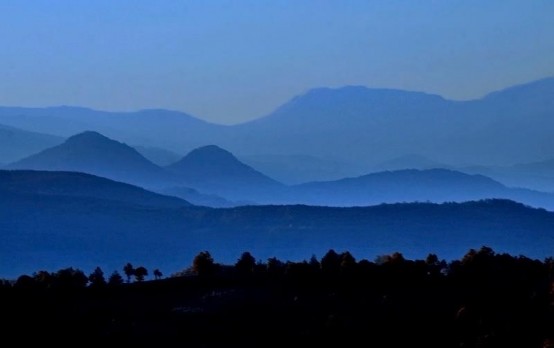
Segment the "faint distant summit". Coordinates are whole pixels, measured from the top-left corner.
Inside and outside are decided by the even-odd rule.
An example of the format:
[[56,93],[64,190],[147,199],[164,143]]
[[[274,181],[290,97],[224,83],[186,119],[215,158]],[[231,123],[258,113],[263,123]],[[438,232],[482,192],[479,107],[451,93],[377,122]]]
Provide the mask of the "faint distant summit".
[[408,97],[415,98],[421,98],[444,99],[442,96],[435,94],[430,94],[425,92],[404,90],[392,88],[375,88],[359,85],[349,85],[335,88],[327,87],[320,87],[311,89],[302,95],[295,98],[301,99],[302,98],[327,98],[332,97],[337,99],[344,98],[369,98],[367,97],[378,99],[387,98],[396,99],[400,99]]
[[347,113],[351,113],[378,108],[385,106],[396,105],[412,105],[447,102],[442,96],[423,92],[409,91],[396,89],[376,88],[371,88],[363,86],[345,86],[343,87],[333,88],[323,87],[311,89],[305,93],[297,96],[281,106],[270,115],[268,117],[284,113],[307,111],[314,111],[328,109],[336,110],[340,109]]
[[541,79],[513,86],[489,93],[483,99],[529,99],[529,98],[533,99],[537,98],[553,100],[554,92],[554,76]]

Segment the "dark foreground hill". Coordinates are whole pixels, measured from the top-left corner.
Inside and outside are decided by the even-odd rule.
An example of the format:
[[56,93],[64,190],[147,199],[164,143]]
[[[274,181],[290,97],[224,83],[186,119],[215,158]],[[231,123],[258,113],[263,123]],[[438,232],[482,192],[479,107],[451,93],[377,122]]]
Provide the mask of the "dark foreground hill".
[[105,200],[128,203],[141,206],[161,208],[177,208],[191,206],[188,202],[178,198],[154,193],[132,185],[114,181],[88,174],[73,172],[18,170],[0,170],[0,193],[7,195],[11,193],[25,195],[31,197],[56,196]]
[[[97,267],[87,284],[87,273],[72,268],[21,276],[13,283],[0,281],[0,306],[6,319],[2,326],[4,341],[22,340],[21,332],[31,332],[25,343],[43,342],[46,336],[60,346],[74,346],[76,341],[86,340],[88,345],[109,346],[157,347],[191,345],[198,347],[376,347],[399,348],[411,347],[444,348],[474,347],[485,348],[551,348],[554,343],[554,319],[552,286],[553,260],[540,261],[496,252],[487,246],[470,250],[461,259],[447,262],[432,254],[416,260],[405,259],[401,253],[382,255],[374,263],[345,251],[330,250],[321,258],[312,257],[309,262],[284,262],[274,258],[258,264],[250,253],[243,253],[237,263],[225,265],[214,263],[207,251],[197,255],[187,275],[152,281],[142,281],[139,276],[134,284],[124,284],[121,276],[105,274]],[[136,267],[138,275],[149,271]]]
[[89,270],[99,265],[106,270],[118,269],[126,262],[162,269],[165,273],[174,272],[201,250],[210,250],[217,259],[223,262],[232,262],[243,250],[249,250],[262,260],[275,256],[296,261],[310,253],[321,254],[331,248],[350,250],[362,258],[403,250],[408,257],[418,257],[432,251],[447,259],[458,257],[471,247],[489,245],[499,251],[541,257],[550,256],[554,247],[554,213],[528,207],[511,201],[495,200],[457,204],[395,204],[361,208],[331,208],[300,206],[249,206],[227,209],[214,209],[194,207],[176,208],[161,208],[97,197],[74,197],[66,195],[5,191],[0,196],[0,277],[11,277],[24,273],[31,273],[41,268],[51,270],[71,266]]

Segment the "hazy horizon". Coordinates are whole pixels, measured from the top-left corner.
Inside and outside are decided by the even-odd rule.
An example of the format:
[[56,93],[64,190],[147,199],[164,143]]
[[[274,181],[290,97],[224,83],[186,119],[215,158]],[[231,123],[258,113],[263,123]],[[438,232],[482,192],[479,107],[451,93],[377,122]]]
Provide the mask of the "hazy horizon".
[[86,109],[103,112],[112,112],[131,113],[155,110],[160,110],[183,113],[201,120],[218,125],[227,125],[231,126],[255,120],[267,116],[296,97],[300,97],[312,90],[319,89],[327,89],[336,90],[351,87],[359,87],[380,90],[396,90],[410,92],[419,92],[431,95],[439,96],[448,101],[471,101],[481,99],[492,93],[502,91],[516,86],[520,86],[539,81],[554,78],[554,76],[547,76],[533,81],[526,81],[512,85],[502,87],[496,90],[487,91],[482,95],[474,98],[460,99],[449,98],[437,93],[432,93],[419,90],[404,90],[399,88],[389,87],[385,88],[364,86],[365,85],[346,85],[333,87],[325,86],[315,86],[295,95],[291,95],[288,99],[284,100],[267,113],[250,119],[233,121],[227,122],[219,120],[214,121],[206,118],[200,115],[190,113],[184,110],[156,107],[133,109],[105,109],[84,105],[55,104],[51,105],[0,105],[0,107],[40,109],[47,108],[66,108]]
[[123,111],[157,108],[181,111],[213,123],[234,124],[264,116],[291,98],[312,88],[360,85],[372,88],[388,88],[426,92],[454,100],[476,99],[490,92],[554,75],[554,40],[554,22],[550,19],[554,9],[553,2],[490,1],[486,3],[449,1],[440,3],[356,1],[345,3],[329,1],[289,1],[274,3],[216,1],[207,3],[170,1],[155,4],[144,1],[97,2],[71,1],[37,1],[31,6],[14,1],[4,1],[0,6],[0,40],[3,44],[3,53],[0,59],[4,71],[0,84],[0,105],[31,107],[74,105],[100,110]]

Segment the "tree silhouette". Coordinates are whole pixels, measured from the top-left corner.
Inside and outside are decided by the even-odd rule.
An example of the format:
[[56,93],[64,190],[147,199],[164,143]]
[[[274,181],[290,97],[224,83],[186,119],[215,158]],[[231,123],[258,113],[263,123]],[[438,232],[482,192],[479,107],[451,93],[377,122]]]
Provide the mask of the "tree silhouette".
[[[113,337],[133,345],[167,340],[206,332],[214,333],[202,337],[206,346],[239,345],[253,329],[270,334],[273,343],[283,345],[297,338],[324,346],[328,343],[350,345],[361,339],[373,348],[383,340],[389,343],[386,347],[533,347],[554,348],[554,313],[551,306],[554,301],[554,259],[539,260],[497,253],[487,247],[467,252],[464,262],[457,260],[447,263],[432,254],[421,260],[407,260],[399,253],[382,256],[379,263],[356,259],[348,252],[337,253],[331,250],[323,259],[323,269],[333,269],[339,261],[338,273],[329,275],[314,270],[318,260],[284,263],[275,258],[267,259],[267,274],[255,268],[256,277],[229,277],[230,273],[219,272],[208,278],[193,277],[126,286],[112,287],[123,282],[124,278],[116,270],[109,278],[109,292],[83,288],[86,279],[81,271],[69,267],[53,273],[42,271],[19,277],[15,284],[0,280],[0,308],[7,319],[3,327],[7,335],[16,334],[22,329],[34,333],[54,335],[60,327],[77,332],[93,342]],[[207,266],[210,273],[217,266],[208,252],[201,252],[195,263],[199,270]],[[104,277],[98,266],[89,277],[91,287]],[[252,270],[253,256],[244,252],[235,267],[242,261]],[[254,347],[267,345],[267,337],[256,338],[248,337]],[[139,266],[133,273],[139,282],[146,268]],[[150,330],[152,314],[163,322]],[[168,308],[175,308],[187,315],[168,314]],[[156,269],[153,277],[162,277]]]
[[20,289],[29,289],[34,288],[36,283],[32,276],[26,275],[22,275],[17,278],[17,279],[14,285],[15,288]]
[[267,265],[266,270],[267,268],[267,273],[271,275],[276,275],[281,274],[284,272],[285,264],[281,261],[276,258],[277,257],[272,257],[267,260]]
[[355,269],[356,265],[356,261],[355,259],[350,252],[347,251],[340,254],[340,267],[341,271],[346,272],[351,272]]
[[194,273],[200,276],[210,275],[215,272],[215,265],[214,261],[212,257],[208,251],[202,251],[193,259],[192,270]]
[[156,280],[157,280],[161,279],[163,275],[161,271],[159,269],[155,269],[153,272],[153,274]]
[[54,276],[53,275],[46,271],[39,271],[33,274],[33,279],[35,283],[35,285],[41,288],[46,288],[51,287],[54,280]]
[[106,281],[104,276],[104,272],[102,271],[100,267],[96,267],[94,271],[90,274],[88,278],[90,282],[90,286],[93,287],[103,287],[106,285]]
[[12,287],[12,283],[9,280],[5,279],[0,279],[0,289],[7,289]]
[[137,282],[142,282],[144,279],[148,274],[148,272],[146,268],[142,266],[138,266],[134,271],[134,275]]
[[54,274],[54,287],[59,288],[68,289],[72,289],[81,288],[85,287],[88,281],[88,278],[81,270],[70,268],[60,270]]
[[312,272],[315,273],[319,272],[321,269],[321,264],[315,255],[312,255],[308,263]]
[[127,283],[130,283],[131,279],[131,277],[135,275],[135,270],[132,264],[131,263],[127,263],[124,267],[123,270],[127,278]]
[[108,284],[111,286],[117,286],[122,284],[123,283],[123,279],[121,275],[116,271],[114,271],[110,276],[108,280]]
[[237,272],[244,275],[253,274],[256,265],[256,261],[254,257],[248,252],[244,252],[238,260],[236,264],[235,263],[235,268]]
[[425,263],[429,266],[438,266],[439,264],[439,260],[437,255],[432,253],[430,253],[426,258]]
[[394,264],[399,265],[397,264],[402,264],[406,261],[402,253],[398,252],[394,252],[393,254],[387,255],[380,255],[376,257],[375,262],[375,263],[379,265]]
[[330,249],[323,257],[321,261],[321,268],[323,273],[328,274],[335,274],[339,271],[340,267],[341,259],[339,255],[332,249]]

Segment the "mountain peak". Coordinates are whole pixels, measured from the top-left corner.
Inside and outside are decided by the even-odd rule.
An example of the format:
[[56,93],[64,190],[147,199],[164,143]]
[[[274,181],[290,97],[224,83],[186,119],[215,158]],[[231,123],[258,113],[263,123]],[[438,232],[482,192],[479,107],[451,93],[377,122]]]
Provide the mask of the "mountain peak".
[[207,145],[195,149],[190,152],[186,157],[193,158],[197,158],[201,157],[205,159],[219,160],[224,159],[228,160],[239,161],[232,153],[216,145]]
[[82,172],[140,185],[156,183],[167,177],[160,168],[148,161],[133,148],[125,144],[109,138],[97,132],[91,131],[86,131],[70,137],[64,143],[23,159],[9,166],[14,169],[57,170]]
[[[443,106],[448,101],[438,95],[421,92],[382,88],[370,88],[362,86],[345,86],[337,88],[330,88],[326,87],[310,89],[306,93],[296,96],[278,108],[272,113],[263,118],[253,121],[255,123],[277,120],[279,123],[292,122],[309,119],[335,125],[340,115],[342,123],[346,120],[366,120],[364,122],[380,115],[391,115],[413,113],[421,109],[428,114],[437,107]],[[301,127],[308,127],[312,125],[304,125]]]
[[204,173],[216,174],[221,175],[222,173],[249,167],[238,160],[233,154],[228,151],[223,149],[216,145],[207,145],[195,149],[190,152],[178,162],[168,167],[175,170],[181,170],[195,168],[195,171],[200,170]]
[[85,131],[80,133],[79,133],[68,138],[67,137],[67,141],[80,141],[87,140],[85,141],[96,140],[112,140],[98,132],[94,131]]
[[252,168],[238,160],[232,153],[215,145],[208,145],[193,150],[179,161],[167,167],[172,172],[187,184],[187,186],[195,188],[203,192],[220,195],[235,200],[242,200],[249,195],[263,190],[275,188],[279,183]]
[[86,131],[67,138],[64,144],[69,147],[78,148],[86,148],[90,151],[97,150],[115,149],[123,150],[124,148],[128,151],[134,150],[127,145],[118,141],[109,138],[96,131]]

